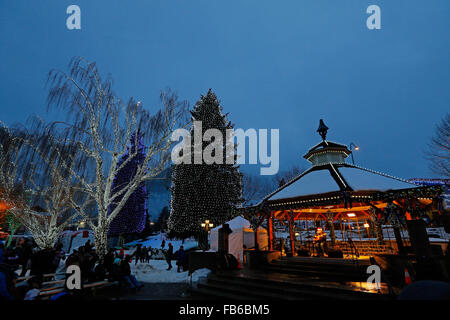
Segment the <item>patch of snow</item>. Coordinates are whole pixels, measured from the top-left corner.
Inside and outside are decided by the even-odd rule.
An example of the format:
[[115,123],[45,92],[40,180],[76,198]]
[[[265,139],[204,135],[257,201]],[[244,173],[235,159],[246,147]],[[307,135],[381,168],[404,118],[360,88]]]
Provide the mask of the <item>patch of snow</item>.
[[183,244],[183,240],[171,240],[164,237],[164,235],[158,234],[159,235],[150,236],[144,239],[140,240],[133,241],[125,244],[127,246],[135,246],[139,244],[148,248],[150,246],[155,249],[161,249],[162,240],[165,239],[165,245],[163,249],[168,250],[168,244],[172,242],[173,248],[174,253],[179,250],[180,246],[184,246],[184,250],[186,250],[197,247],[198,245],[197,241],[193,239],[186,239]]
[[[176,261],[172,261],[173,268],[171,270],[167,270],[168,264],[163,260],[152,260],[148,263],[142,263],[138,262],[136,266],[134,259],[131,264],[131,268],[132,274],[136,277],[138,281],[146,283],[190,283],[190,278],[187,271],[178,273],[177,270]],[[197,270],[192,274],[192,281],[197,282],[200,278],[205,277],[209,274],[210,270],[205,268]]]

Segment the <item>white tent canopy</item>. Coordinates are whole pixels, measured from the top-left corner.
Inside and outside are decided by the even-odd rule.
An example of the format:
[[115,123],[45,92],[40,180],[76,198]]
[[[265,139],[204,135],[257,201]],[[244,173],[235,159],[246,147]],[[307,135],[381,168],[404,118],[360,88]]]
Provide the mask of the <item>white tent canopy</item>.
[[[243,253],[244,245],[249,249],[254,248],[255,245],[254,240],[254,233],[251,227],[250,222],[241,216],[239,216],[227,222],[232,232],[228,237],[229,245],[229,253],[233,255],[242,262],[243,260]],[[268,238],[266,229],[259,227],[259,246],[261,250],[268,250]],[[218,251],[218,230],[223,226],[218,226],[211,230],[210,237],[210,241],[212,251]]]

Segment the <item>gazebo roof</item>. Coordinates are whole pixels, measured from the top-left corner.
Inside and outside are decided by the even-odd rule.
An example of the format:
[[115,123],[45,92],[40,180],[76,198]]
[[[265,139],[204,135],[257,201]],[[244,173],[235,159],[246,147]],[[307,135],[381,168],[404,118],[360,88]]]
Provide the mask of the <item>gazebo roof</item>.
[[397,190],[414,188],[418,188],[419,186],[402,179],[379,172],[365,168],[345,163],[329,163],[318,166],[314,166],[299,175],[264,198],[267,201],[302,197],[305,196],[318,195],[333,192],[351,191],[364,193],[383,192],[390,190]]
[[420,186],[406,180],[376,171],[347,163],[346,159],[352,152],[345,145],[325,140],[328,128],[321,118],[318,131],[323,140],[310,149],[304,156],[313,166],[297,176],[264,198],[263,201],[269,202],[283,200],[289,201],[293,199],[308,198],[312,196],[319,197],[341,194],[347,192],[353,195],[358,194],[370,194],[395,190],[401,190],[415,188],[419,188]]
[[373,206],[377,201],[379,206],[388,199],[402,199],[410,197],[419,198],[432,198],[442,193],[442,189],[438,186],[424,186],[388,174],[347,163],[346,159],[351,153],[347,146],[326,140],[327,128],[321,119],[318,131],[324,140],[308,150],[304,157],[311,163],[311,167],[268,195],[257,205],[239,209],[238,212],[268,212],[268,210],[302,210],[306,208],[315,208],[315,210],[323,210],[318,207],[331,208],[330,206],[352,208],[352,203],[361,206]]

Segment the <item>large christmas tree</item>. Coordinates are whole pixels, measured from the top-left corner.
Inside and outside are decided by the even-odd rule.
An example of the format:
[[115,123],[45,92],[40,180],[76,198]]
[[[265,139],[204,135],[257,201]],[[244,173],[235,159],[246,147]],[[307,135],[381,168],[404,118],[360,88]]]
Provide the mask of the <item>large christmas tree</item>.
[[[242,176],[236,163],[236,156],[230,165],[226,163],[227,154],[225,148],[227,142],[226,135],[226,129],[233,129],[233,125],[228,121],[226,115],[222,114],[222,109],[216,96],[210,89],[206,96],[202,96],[191,112],[193,121],[202,121],[202,136],[207,129],[218,129],[222,134],[223,138],[221,147],[223,156],[221,163],[206,164],[203,159],[202,164],[194,164],[194,146],[191,144],[191,164],[182,163],[174,165],[172,169],[171,205],[168,225],[169,235],[183,238],[202,235],[201,223],[208,220],[216,226],[224,223],[231,218],[232,209],[242,202]],[[202,144],[202,150],[212,143],[207,141]],[[194,137],[194,127],[191,127],[191,137]]]
[[[117,216],[113,220],[110,225],[109,231],[109,235],[114,236],[137,233],[141,233],[144,229],[146,221],[147,211],[147,193],[145,183],[142,183],[129,198]],[[119,192],[122,188],[123,185],[127,185],[130,180],[134,177],[137,168],[143,163],[145,156],[145,147],[142,141],[142,137],[138,134],[133,134],[130,140],[130,145],[128,148],[128,152],[119,159],[117,166],[119,166],[130,157],[130,154],[135,156],[118,172],[113,181],[112,187],[113,193]],[[119,195],[115,202],[119,203],[123,195]],[[109,212],[113,211],[115,207],[114,204],[109,207]]]

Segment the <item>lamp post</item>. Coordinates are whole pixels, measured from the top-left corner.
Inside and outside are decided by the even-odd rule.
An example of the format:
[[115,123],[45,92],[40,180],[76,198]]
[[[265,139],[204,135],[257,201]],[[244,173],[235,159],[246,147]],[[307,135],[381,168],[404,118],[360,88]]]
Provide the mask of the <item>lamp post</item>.
[[364,227],[366,228],[368,238],[370,241],[370,237],[369,228],[370,227],[369,223],[365,222],[367,223],[364,223]]
[[205,247],[204,251],[208,249],[209,246],[208,241],[208,236],[210,232],[210,231],[214,226],[215,225],[208,220],[205,220],[202,224],[201,222],[201,226],[206,232],[206,240]]
[[358,151],[359,149],[359,147],[352,142],[349,145],[349,150],[351,151],[352,163],[352,164],[356,164],[354,162],[354,158],[352,150]]

